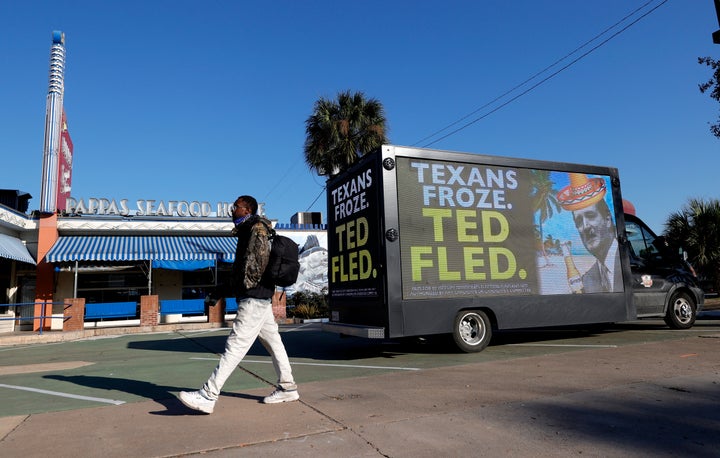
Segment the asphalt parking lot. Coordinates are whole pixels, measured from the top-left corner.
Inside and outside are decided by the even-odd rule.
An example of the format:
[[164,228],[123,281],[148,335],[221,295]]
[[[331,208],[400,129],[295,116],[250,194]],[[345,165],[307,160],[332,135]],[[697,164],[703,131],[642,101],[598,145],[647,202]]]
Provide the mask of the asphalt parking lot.
[[499,333],[484,352],[473,354],[458,353],[447,342],[409,340],[380,342],[321,333],[317,324],[283,326],[283,336],[301,392],[301,402],[271,406],[260,404],[260,399],[271,391],[274,373],[268,356],[259,345],[254,346],[227,384],[212,416],[187,411],[176,399],[177,391],[198,388],[212,370],[223,348],[228,329],[199,329],[145,334],[117,335],[74,341],[0,347],[0,448],[6,456],[173,456],[200,454],[216,456],[451,456],[460,454],[530,456],[718,456],[720,442],[720,320],[705,315],[691,330],[671,331],[660,321],[624,323],[604,329],[559,329]]

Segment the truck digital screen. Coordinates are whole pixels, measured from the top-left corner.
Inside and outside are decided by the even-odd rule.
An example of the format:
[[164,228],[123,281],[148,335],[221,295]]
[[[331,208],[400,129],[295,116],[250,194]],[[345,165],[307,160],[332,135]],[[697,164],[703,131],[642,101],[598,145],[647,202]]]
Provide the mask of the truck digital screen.
[[444,297],[590,293],[623,291],[622,277],[609,176],[433,160],[396,156],[402,288],[403,299],[422,299]]
[[370,162],[356,173],[348,176],[346,180],[328,188],[328,218],[330,231],[328,242],[329,252],[333,254],[328,261],[329,296],[334,299],[374,300],[382,295],[382,283],[377,265],[382,258],[378,239],[378,235],[381,231],[380,227],[378,201],[380,182],[376,163]]

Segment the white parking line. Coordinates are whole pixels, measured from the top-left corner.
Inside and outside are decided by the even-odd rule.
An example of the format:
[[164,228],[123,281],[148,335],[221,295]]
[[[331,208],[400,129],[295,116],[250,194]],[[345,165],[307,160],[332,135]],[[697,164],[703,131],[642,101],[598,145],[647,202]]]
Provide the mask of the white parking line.
[[284,328],[283,332],[291,332],[299,330],[302,330],[303,328],[310,327],[317,327],[312,325],[318,323],[306,323],[308,324],[303,324],[299,326],[291,328],[285,329]]
[[[403,367],[381,366],[353,365],[317,363],[291,362],[291,365],[295,366],[300,365],[313,366],[334,367],[351,368],[374,369],[400,370],[413,371],[421,370],[421,368]],[[247,360],[242,360],[241,363],[252,363],[271,364],[271,361]],[[217,361],[217,358],[192,357],[189,359],[200,360],[213,360]]]
[[505,346],[518,346],[541,347],[569,347],[590,348],[617,348],[617,345],[593,345],[587,344],[589,345],[575,344],[533,344],[527,343],[529,344],[508,344]]
[[6,388],[27,391],[56,396],[98,402],[117,405],[125,404],[125,401],[114,400],[110,399],[103,398],[91,397],[59,392],[27,387],[17,386],[12,385],[0,384],[0,388]]
[[196,330],[182,331],[182,334],[179,330],[178,333],[179,335],[169,340],[174,340],[185,339],[189,336],[193,336],[193,337],[198,335],[207,334],[220,331],[227,331],[226,329],[220,328],[211,328],[209,329]]

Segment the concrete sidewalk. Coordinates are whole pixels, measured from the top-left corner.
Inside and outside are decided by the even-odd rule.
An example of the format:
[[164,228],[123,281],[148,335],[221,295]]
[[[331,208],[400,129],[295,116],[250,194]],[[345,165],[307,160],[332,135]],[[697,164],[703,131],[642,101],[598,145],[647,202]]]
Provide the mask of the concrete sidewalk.
[[597,349],[392,374],[300,384],[301,401],[276,405],[260,404],[268,390],[222,394],[212,416],[197,414],[184,408],[175,398],[88,409],[0,418],[0,452],[6,457],[131,457],[203,455],[218,457],[255,456],[387,456],[391,457],[484,456],[547,457],[554,456],[673,456],[716,457],[720,451],[720,336],[715,335],[662,342]]

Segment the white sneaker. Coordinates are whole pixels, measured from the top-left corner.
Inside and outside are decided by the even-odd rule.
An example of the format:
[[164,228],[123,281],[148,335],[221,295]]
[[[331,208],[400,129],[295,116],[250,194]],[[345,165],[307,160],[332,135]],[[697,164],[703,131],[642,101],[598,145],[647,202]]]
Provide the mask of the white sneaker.
[[297,390],[288,390],[276,389],[272,394],[268,396],[263,399],[263,403],[268,404],[287,402],[294,401],[299,399],[299,394]]
[[191,409],[200,411],[207,414],[213,413],[214,407],[216,401],[207,398],[202,390],[190,392],[182,391],[179,394],[180,401],[186,406]]

